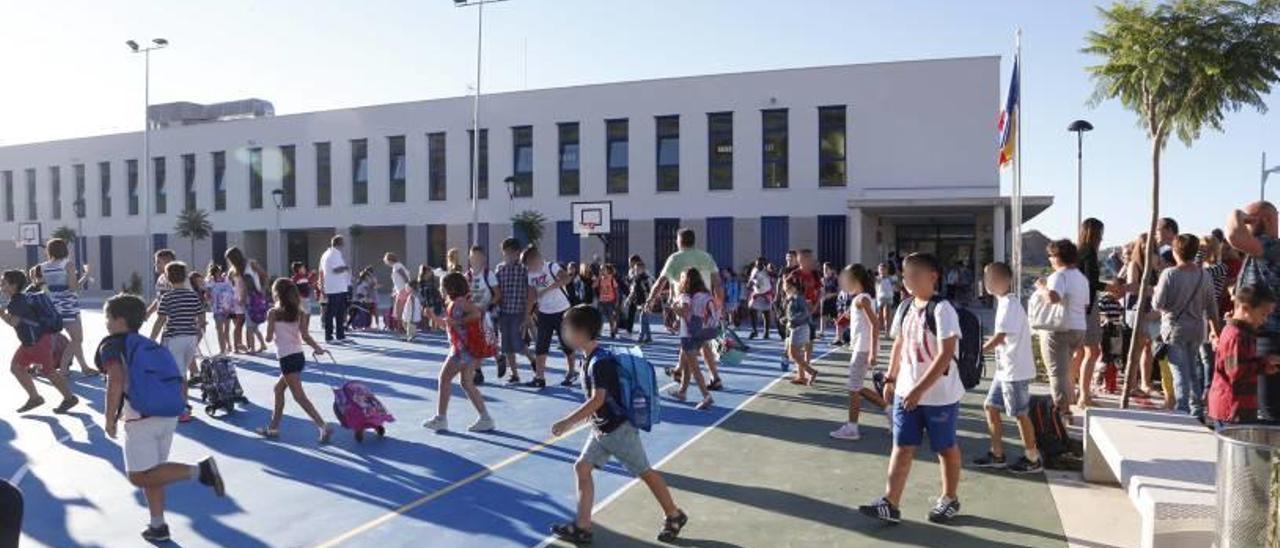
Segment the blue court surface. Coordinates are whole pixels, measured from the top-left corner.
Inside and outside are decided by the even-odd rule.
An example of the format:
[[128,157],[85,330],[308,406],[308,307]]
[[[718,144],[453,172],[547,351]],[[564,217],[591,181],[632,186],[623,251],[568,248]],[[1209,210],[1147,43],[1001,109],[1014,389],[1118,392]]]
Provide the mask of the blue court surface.
[[[197,420],[180,426],[170,460],[190,463],[207,454],[216,455],[227,482],[228,498],[219,499],[194,482],[168,489],[168,520],[176,546],[261,546],[536,546],[544,541],[550,523],[570,518],[575,504],[572,465],[588,433],[583,427],[557,440],[550,435],[550,425],[583,401],[582,389],[550,386],[541,392],[497,385],[492,360],[484,367],[490,382],[481,388],[499,431],[472,435],[464,429],[477,416],[456,383],[449,414],[452,433],[437,434],[419,426],[435,411],[437,376],[446,345],[437,333],[408,344],[385,333],[356,333],[355,345],[333,348],[338,365],[309,363],[304,378],[308,394],[331,422],[332,387],[344,377],[367,383],[397,418],[382,440],[370,433],[362,444],[339,427],[330,446],[317,446],[314,428],[290,399],[279,440],[264,441],[252,430],[267,423],[277,369],[273,352],[238,360],[240,378],[251,404],[229,417],[208,418],[197,405]],[[26,398],[7,373],[0,382],[0,473],[19,484],[26,496],[23,546],[137,546],[148,516],[140,493],[124,478],[121,448],[101,430],[104,381],[75,377],[75,391],[87,401],[67,416],[52,415],[57,393],[47,384],[37,383],[49,404],[21,417],[12,411]],[[779,377],[780,343],[775,340],[757,343],[745,364],[721,370],[726,388],[715,394],[717,406],[707,412],[694,411],[698,391],[691,387],[689,403],[663,402],[663,423],[643,437],[653,464],[679,450]],[[620,491],[633,478],[615,463],[595,476],[597,503]],[[645,353],[658,367],[675,363],[675,340],[655,324],[656,343],[646,347]],[[101,313],[90,311],[84,315],[90,352],[103,333]],[[556,385],[563,374],[564,361],[554,353],[549,361],[548,383]],[[11,329],[1,329],[0,351],[6,360],[17,343]],[[531,378],[524,359],[520,357],[522,377]]]

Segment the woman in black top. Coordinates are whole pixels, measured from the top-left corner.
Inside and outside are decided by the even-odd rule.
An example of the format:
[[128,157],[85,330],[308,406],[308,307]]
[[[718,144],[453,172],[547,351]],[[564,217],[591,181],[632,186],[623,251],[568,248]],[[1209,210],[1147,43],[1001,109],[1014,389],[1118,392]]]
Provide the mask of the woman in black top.
[[1080,227],[1077,245],[1080,252],[1078,266],[1089,283],[1089,303],[1086,309],[1086,328],[1084,344],[1074,355],[1071,371],[1078,373],[1076,383],[1079,391],[1077,405],[1082,408],[1091,406],[1091,388],[1094,365],[1101,355],[1102,329],[1097,307],[1097,293],[1108,288],[1101,281],[1099,250],[1104,231],[1104,224],[1096,218],[1088,218],[1083,221]]

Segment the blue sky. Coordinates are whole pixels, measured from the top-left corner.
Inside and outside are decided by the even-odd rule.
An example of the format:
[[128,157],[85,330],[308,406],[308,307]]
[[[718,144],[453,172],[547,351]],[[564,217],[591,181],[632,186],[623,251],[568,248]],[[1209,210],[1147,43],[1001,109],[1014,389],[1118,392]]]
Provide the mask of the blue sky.
[[[1075,215],[1075,137],[1064,129],[1071,120],[1084,117],[1096,126],[1085,142],[1085,213],[1106,221],[1108,243],[1128,239],[1144,228],[1149,192],[1149,149],[1133,115],[1114,102],[1088,107],[1092,85],[1083,69],[1093,60],[1079,52],[1085,33],[1098,25],[1095,8],[1087,2],[774,0],[512,0],[486,7],[484,86],[490,91],[785,67],[992,54],[1005,55],[1001,89],[1006,87],[1015,27],[1024,31],[1024,169],[1026,193],[1055,195],[1057,204],[1029,226],[1059,237],[1071,234]],[[0,145],[132,130],[141,128],[141,60],[126,51],[125,39],[169,38],[175,45],[153,57],[152,101],[214,101],[258,96],[273,101],[279,114],[466,94],[474,78],[475,11],[453,8],[451,0],[169,1],[147,0],[43,2],[0,0],[0,122]],[[1163,212],[1180,220],[1184,231],[1204,232],[1221,224],[1231,208],[1257,197],[1259,153],[1269,147],[1274,164],[1280,164],[1280,135],[1273,115],[1246,111],[1229,116],[1223,133],[1208,133],[1190,149],[1171,143],[1164,164]]]

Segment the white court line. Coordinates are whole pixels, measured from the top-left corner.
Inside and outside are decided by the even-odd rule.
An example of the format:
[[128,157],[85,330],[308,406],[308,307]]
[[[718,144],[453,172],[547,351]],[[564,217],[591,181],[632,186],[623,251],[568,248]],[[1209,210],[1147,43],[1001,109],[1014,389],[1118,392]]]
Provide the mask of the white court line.
[[[19,486],[22,481],[28,473],[32,464],[37,459],[33,456],[25,460],[27,461],[10,477],[9,482],[15,486]],[[55,442],[41,449],[38,454],[43,455],[56,447],[54,446],[61,446],[71,439],[72,435],[68,433],[55,441]]]
[[[740,404],[673,450],[656,463],[652,468],[659,469],[684,450],[696,442],[704,435],[720,426],[724,422],[756,399],[760,395],[771,390],[773,386],[785,378],[790,372],[782,373],[762,388],[744,400]],[[640,482],[639,478],[633,478],[623,486],[615,491],[595,505],[592,510],[593,517],[631,488]],[[544,548],[557,540],[554,534],[548,534],[535,548]],[[838,346],[833,346],[825,352],[811,361],[816,362],[824,359],[832,353],[843,348]]]

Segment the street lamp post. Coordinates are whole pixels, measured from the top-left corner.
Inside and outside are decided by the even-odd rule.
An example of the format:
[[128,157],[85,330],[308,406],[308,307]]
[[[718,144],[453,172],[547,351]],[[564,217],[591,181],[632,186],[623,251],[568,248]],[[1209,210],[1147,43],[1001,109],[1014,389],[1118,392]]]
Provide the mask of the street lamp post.
[[285,248],[285,242],[282,230],[281,217],[283,206],[284,191],[278,188],[271,191],[271,195],[275,210],[275,214],[276,228],[274,237],[277,243],[277,248],[275,260],[278,261],[280,272],[288,273],[288,265],[285,264],[287,255]]
[[1091,123],[1085,120],[1076,120],[1069,125],[1068,131],[1075,132],[1077,136],[1077,211],[1076,226],[1078,230],[1082,223],[1082,199],[1083,195],[1082,190],[1082,134],[1094,129]]
[[[126,43],[133,53],[141,53],[144,57],[144,121],[142,170],[144,201],[144,225],[145,239],[144,248],[149,250],[149,254],[155,251],[151,228],[151,160],[149,151],[151,122],[149,114],[149,67],[150,51],[166,48],[170,44],[165,38],[154,38],[151,45],[143,47],[133,40],[128,40]],[[150,299],[153,289],[150,285],[144,285],[144,294]]]
[[483,34],[483,10],[485,4],[502,2],[507,0],[453,0],[456,8],[475,6],[477,10],[476,76],[475,85],[475,92],[473,101],[471,173],[471,215],[468,246],[474,245],[478,239],[478,198],[478,182],[480,158],[479,144],[480,140],[479,114],[481,91],[481,78]]
[[84,198],[77,198],[73,203],[74,212],[77,219],[77,224],[75,248],[76,268],[77,276],[81,275],[81,265],[86,264],[86,255],[85,242],[87,242],[83,233],[83,219],[85,215],[86,207]]
[[1273,166],[1269,168],[1267,167],[1266,154],[1265,152],[1262,153],[1261,162],[1260,199],[1265,201],[1265,190],[1267,179],[1270,174],[1280,174],[1280,165]]

